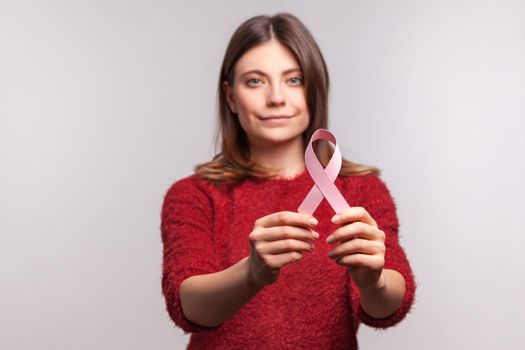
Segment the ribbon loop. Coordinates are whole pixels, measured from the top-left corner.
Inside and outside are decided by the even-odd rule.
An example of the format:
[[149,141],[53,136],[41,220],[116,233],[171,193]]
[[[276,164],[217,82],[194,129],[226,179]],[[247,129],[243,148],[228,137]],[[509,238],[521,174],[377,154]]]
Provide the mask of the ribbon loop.
[[[342,162],[342,157],[335,136],[329,131],[325,129],[318,129],[313,134],[305,152],[305,164],[310,175],[315,184],[314,184],[298,209],[298,213],[306,213],[312,215],[324,197],[328,202],[334,211],[338,213],[350,207],[334,183],[341,168]],[[312,145],[317,139],[324,139],[335,144],[335,150],[326,168],[324,169],[315,155]]]

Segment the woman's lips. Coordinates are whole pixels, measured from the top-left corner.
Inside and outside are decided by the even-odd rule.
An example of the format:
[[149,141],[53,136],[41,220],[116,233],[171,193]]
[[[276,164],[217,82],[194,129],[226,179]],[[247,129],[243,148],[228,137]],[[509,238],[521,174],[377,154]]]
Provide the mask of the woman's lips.
[[282,119],[287,119],[292,117],[288,116],[280,115],[278,116],[261,117],[259,118],[265,120]]

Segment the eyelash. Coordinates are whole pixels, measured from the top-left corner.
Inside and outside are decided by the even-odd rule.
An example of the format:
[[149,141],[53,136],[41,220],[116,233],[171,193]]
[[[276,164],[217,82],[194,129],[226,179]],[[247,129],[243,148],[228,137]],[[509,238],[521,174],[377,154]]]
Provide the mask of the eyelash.
[[[247,82],[248,85],[253,86],[250,82],[255,80],[259,80],[260,82],[260,79],[256,78],[250,78],[252,79],[248,79]],[[303,80],[303,79],[299,77],[293,77],[288,80],[294,79],[297,79],[300,83],[302,86]],[[299,84],[295,84],[293,85],[297,85]]]

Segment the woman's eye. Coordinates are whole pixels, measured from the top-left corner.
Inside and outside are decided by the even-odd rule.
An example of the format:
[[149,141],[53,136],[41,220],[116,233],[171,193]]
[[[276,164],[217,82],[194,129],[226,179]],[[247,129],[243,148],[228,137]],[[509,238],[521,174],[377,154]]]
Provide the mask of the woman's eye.
[[252,78],[248,80],[247,81],[248,85],[256,85],[259,81],[260,83],[260,79],[256,78]]
[[298,77],[294,77],[290,78],[290,80],[291,81],[293,85],[298,85],[302,84],[303,80],[302,78]]

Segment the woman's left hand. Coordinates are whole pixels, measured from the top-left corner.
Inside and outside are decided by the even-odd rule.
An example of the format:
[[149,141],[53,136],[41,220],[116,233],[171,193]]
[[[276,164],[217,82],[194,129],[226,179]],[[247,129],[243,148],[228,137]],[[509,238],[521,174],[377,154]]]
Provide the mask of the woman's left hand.
[[351,207],[337,214],[341,217],[338,221],[334,221],[335,215],[332,219],[332,223],[342,225],[327,239],[327,243],[334,244],[341,241],[341,244],[335,247],[328,255],[330,258],[335,260],[337,264],[346,266],[354,281],[361,290],[372,288],[381,288],[384,284],[383,272],[386,248],[385,245],[385,233],[380,229],[375,221],[363,207]]

